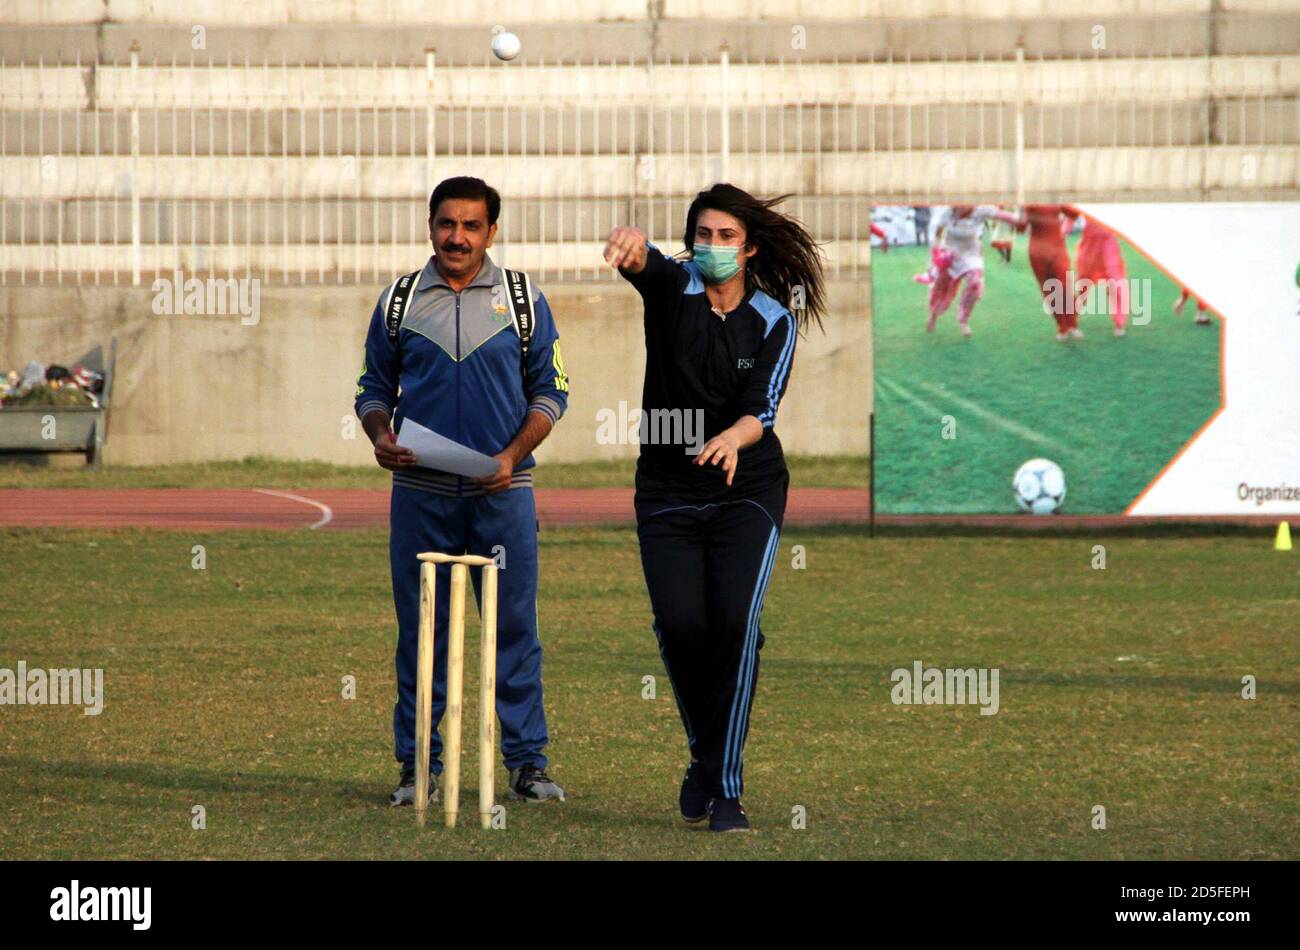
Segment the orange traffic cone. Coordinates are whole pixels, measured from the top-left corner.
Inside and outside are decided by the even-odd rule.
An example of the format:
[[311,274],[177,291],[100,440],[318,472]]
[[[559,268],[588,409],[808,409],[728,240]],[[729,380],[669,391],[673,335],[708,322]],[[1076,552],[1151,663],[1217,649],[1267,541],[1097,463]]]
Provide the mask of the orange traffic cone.
[[1281,521],[1278,525],[1275,542],[1275,550],[1282,551],[1288,551],[1292,550],[1292,544],[1289,523],[1286,521]]

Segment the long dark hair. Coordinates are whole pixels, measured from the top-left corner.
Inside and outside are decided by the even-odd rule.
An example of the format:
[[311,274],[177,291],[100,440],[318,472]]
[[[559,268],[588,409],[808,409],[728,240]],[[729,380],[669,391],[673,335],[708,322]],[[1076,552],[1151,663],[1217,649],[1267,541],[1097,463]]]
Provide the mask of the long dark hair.
[[803,308],[792,310],[801,330],[806,330],[810,322],[815,321],[820,330],[825,309],[825,294],[821,251],[814,239],[796,219],[772,209],[792,195],[788,194],[769,199],[759,199],[728,183],[715,183],[712,187],[697,194],[688,211],[683,241],[687,251],[693,255],[697,221],[702,210],[711,209],[730,214],[740,221],[745,231],[745,246],[759,249],[746,263],[746,285],[761,290],[788,308],[796,288],[802,288]]

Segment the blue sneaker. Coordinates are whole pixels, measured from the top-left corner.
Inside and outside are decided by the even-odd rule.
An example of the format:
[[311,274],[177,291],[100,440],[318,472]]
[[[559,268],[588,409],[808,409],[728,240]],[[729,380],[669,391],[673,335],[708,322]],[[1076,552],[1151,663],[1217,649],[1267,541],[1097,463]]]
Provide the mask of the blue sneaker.
[[708,807],[712,792],[702,778],[698,760],[692,760],[687,767],[682,782],[679,797],[679,806],[682,817],[687,823],[697,823],[708,817]]
[[750,831],[750,825],[746,812],[738,799],[714,798],[708,804],[709,830],[715,832]]

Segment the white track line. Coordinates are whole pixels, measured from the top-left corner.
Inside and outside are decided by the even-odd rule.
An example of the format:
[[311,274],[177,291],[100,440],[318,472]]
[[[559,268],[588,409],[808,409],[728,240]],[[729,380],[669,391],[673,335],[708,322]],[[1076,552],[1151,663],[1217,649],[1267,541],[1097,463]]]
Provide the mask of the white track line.
[[877,375],[876,379],[879,384],[886,392],[913,404],[917,406],[924,412],[933,416],[936,423],[942,421],[943,411],[905,388],[888,377]]
[[317,501],[294,494],[265,489],[255,489],[253,491],[269,495],[296,501],[316,507],[323,513],[323,517],[318,521],[308,526],[310,530],[318,529],[330,523],[333,517],[332,510],[324,504]]
[[999,415],[974,402],[954,394],[942,385],[929,383],[919,380],[913,380],[914,385],[918,386],[935,396],[945,399],[988,422],[1024,439],[1061,452],[1065,448],[1061,443],[1044,434]]
[[[953,393],[943,386],[912,380],[913,384],[922,387],[931,394],[949,401],[992,424],[1027,440],[1055,450],[1062,450],[1061,443],[1041,433],[999,415]],[[924,411],[938,418],[946,413],[889,377],[877,376],[877,380],[886,390],[916,405]]]

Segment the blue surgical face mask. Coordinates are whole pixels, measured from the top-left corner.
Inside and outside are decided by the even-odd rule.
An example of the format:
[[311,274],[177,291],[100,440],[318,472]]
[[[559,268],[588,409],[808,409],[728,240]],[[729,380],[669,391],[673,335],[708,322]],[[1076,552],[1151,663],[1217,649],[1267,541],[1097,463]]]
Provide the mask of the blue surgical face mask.
[[693,250],[693,261],[698,267],[704,279],[710,283],[722,283],[733,277],[740,269],[737,257],[741,248],[736,246],[710,245],[696,243]]

